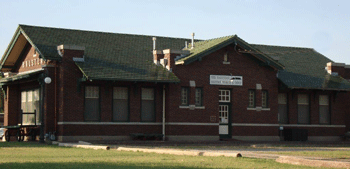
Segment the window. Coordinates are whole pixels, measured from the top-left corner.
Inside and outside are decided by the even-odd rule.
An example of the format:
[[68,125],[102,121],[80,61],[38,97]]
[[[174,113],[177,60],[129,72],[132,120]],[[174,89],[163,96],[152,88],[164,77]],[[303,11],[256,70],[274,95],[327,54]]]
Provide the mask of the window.
[[310,119],[309,104],[309,95],[305,94],[298,94],[298,123],[301,124],[308,124],[310,123]]
[[152,88],[142,88],[142,92],[141,97],[142,97],[141,108],[141,121],[146,122],[154,122],[155,120],[155,110],[154,93],[154,89]]
[[268,91],[266,90],[262,90],[262,108],[268,108]]
[[195,106],[202,106],[202,88],[196,88],[195,93]]
[[185,87],[181,87],[181,105],[185,106],[189,105],[189,88]]
[[285,93],[279,93],[278,96],[278,120],[280,124],[287,124],[288,122],[288,117],[287,110],[288,112],[287,105],[287,94]]
[[219,102],[230,102],[230,90],[219,90]]
[[21,94],[21,108],[23,113],[36,113],[36,115],[32,114],[23,114],[22,119],[22,123],[26,125],[34,125],[36,121],[37,124],[41,123],[40,122],[40,104],[39,89],[35,89],[33,90],[22,91]]
[[330,124],[330,117],[329,100],[329,96],[327,95],[320,95],[319,98],[319,118],[320,124]]
[[125,122],[128,121],[129,104],[128,99],[129,94],[128,93],[128,88],[126,87],[114,87],[113,90],[113,121],[121,122]]
[[100,112],[99,93],[99,87],[95,86],[86,86],[85,89],[85,105],[84,120],[87,121],[99,121],[100,119]]
[[248,107],[250,108],[254,108],[255,106],[255,90],[248,90]]

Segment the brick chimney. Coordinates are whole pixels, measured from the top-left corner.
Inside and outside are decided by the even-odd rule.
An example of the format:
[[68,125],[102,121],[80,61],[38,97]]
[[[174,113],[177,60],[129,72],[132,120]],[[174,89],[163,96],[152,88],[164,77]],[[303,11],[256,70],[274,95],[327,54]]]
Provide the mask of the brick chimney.
[[85,47],[83,46],[71,45],[67,45],[64,44],[57,46],[57,50],[60,56],[64,58],[65,61],[67,59],[70,60],[83,62],[84,60],[84,53]]
[[167,69],[173,72],[174,72],[175,66],[175,59],[176,57],[181,55],[184,52],[181,50],[165,49],[164,51],[163,49],[164,59],[166,59],[166,63],[167,62],[165,66]]
[[346,65],[345,63],[336,63],[328,62],[326,68],[328,73],[331,74],[338,75],[344,78],[345,79],[350,79],[350,65]]
[[163,59],[164,57],[163,51],[161,50],[153,50],[153,55],[154,63],[157,65],[161,64],[160,63],[160,59]]

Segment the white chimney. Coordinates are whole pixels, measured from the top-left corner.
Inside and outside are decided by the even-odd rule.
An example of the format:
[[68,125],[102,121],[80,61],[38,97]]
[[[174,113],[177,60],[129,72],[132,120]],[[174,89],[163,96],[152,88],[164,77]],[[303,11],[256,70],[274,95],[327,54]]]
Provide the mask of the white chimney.
[[156,50],[156,37],[154,37],[152,38],[153,42],[153,50]]
[[194,47],[194,39],[195,33],[194,32],[191,34],[192,38],[191,49],[195,48]]

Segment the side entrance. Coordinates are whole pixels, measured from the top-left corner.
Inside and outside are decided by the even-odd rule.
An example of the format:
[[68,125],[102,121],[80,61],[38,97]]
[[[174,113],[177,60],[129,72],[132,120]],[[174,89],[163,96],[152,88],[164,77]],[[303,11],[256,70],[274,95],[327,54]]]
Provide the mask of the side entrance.
[[219,92],[219,131],[220,139],[227,138],[232,138],[231,129],[231,113],[230,115],[231,109],[231,90],[224,89],[220,89]]

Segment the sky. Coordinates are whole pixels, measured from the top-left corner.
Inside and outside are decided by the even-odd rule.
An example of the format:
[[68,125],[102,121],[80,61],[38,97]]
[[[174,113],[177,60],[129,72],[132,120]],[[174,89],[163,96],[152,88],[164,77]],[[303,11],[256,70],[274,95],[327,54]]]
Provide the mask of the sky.
[[150,35],[185,38],[191,38],[191,32],[195,32],[195,38],[203,40],[236,34],[245,41],[252,44],[258,44],[314,48],[318,52],[336,62],[350,64],[350,1],[346,0],[268,0],[179,0],[94,0],[33,0],[29,1],[19,0],[0,0],[0,56],[4,54],[19,24],[85,30],[120,33]]

